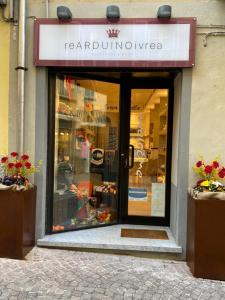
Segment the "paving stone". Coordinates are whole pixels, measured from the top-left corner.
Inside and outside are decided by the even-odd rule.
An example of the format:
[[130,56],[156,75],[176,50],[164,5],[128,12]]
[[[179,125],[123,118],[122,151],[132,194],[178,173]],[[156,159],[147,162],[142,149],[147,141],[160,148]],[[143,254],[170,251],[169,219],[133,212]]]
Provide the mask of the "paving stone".
[[170,261],[127,256],[81,252],[40,248],[34,248],[25,261],[6,259],[0,259],[0,299],[3,300],[58,300],[76,299],[87,300],[95,299],[106,300],[148,300],[189,300],[225,300],[225,282],[219,281],[200,279],[194,278],[187,267],[185,262]]

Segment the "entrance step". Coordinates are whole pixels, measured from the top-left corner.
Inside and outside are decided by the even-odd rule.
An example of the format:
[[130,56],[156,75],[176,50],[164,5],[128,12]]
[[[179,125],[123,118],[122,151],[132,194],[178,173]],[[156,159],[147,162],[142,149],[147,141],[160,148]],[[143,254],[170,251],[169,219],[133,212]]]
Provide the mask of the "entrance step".
[[[128,254],[132,252],[141,252],[145,254],[155,253],[151,256],[165,257],[165,254],[173,259],[182,254],[182,247],[178,246],[175,241],[169,228],[165,227],[137,225],[118,224],[110,226],[97,228],[88,229],[70,232],[48,235],[41,239],[38,238],[37,245],[43,247],[48,247],[70,249],[82,251],[108,252]],[[133,238],[121,237],[121,228],[137,229],[166,230],[169,240],[158,239],[138,238]]]

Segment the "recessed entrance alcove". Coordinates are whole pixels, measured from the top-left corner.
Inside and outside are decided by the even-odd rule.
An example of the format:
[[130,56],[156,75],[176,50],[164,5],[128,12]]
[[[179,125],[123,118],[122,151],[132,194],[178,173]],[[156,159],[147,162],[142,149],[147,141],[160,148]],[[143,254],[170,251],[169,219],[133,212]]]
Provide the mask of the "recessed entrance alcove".
[[[116,72],[110,69],[106,71],[98,71],[65,69],[49,70],[50,80],[51,85],[49,119],[48,149],[47,188],[47,213],[42,212],[42,216],[46,216],[46,230],[45,234],[38,235],[38,246],[80,249],[93,249],[100,251],[111,251],[157,253],[173,253],[180,258],[185,258],[186,230],[186,200],[188,160],[188,142],[191,84],[191,71],[182,69],[144,72],[139,70],[132,72],[121,70]],[[120,238],[120,228],[141,228],[166,230],[170,240],[162,240],[126,238]],[[86,155],[85,159],[77,154],[82,148],[85,138],[100,152],[91,151],[101,158],[106,159],[106,154],[111,154],[112,150],[117,153],[116,158],[112,165],[105,165],[100,162],[94,167],[88,163],[88,159],[93,162],[96,158]],[[76,91],[80,92],[87,90],[83,93],[85,97],[92,97],[93,101],[85,99],[83,108],[87,113],[74,115],[73,109],[76,113],[78,104],[73,98]],[[103,99],[104,95],[105,106],[102,112],[106,114],[97,121],[78,119],[88,115],[94,115],[95,109],[99,109],[98,100]],[[76,188],[85,187],[80,181],[85,181],[87,191],[81,195],[77,195],[79,204],[85,203],[86,208],[80,205],[70,205]],[[70,173],[64,174],[58,173],[62,157],[69,161]],[[88,208],[96,210],[96,219],[87,219]],[[72,192],[66,187],[72,178],[75,187]],[[161,205],[157,208],[157,200],[154,204],[154,192],[161,200]],[[106,211],[109,219],[104,220],[100,217]],[[111,127],[114,127],[114,134],[109,135]],[[140,165],[143,176],[138,177]],[[115,88],[115,94],[109,87]],[[137,138],[142,135],[139,142]],[[138,131],[138,126],[143,129]],[[43,107],[38,105],[39,110]],[[79,209],[83,210],[77,214]],[[68,95],[68,86],[70,91]]]
[[[137,252],[154,253],[159,255],[163,253],[169,255],[174,254],[173,258],[182,253],[182,248],[176,244],[176,243],[169,228],[165,227],[139,225],[119,224],[100,228],[95,228],[63,233],[45,236],[44,238],[38,240],[38,246],[46,247],[67,248],[78,250],[90,250],[94,251],[98,250],[125,253],[130,252],[135,253]],[[159,230],[166,231],[168,238],[167,240],[159,239],[135,238],[131,238],[121,237],[121,228],[152,230]]]

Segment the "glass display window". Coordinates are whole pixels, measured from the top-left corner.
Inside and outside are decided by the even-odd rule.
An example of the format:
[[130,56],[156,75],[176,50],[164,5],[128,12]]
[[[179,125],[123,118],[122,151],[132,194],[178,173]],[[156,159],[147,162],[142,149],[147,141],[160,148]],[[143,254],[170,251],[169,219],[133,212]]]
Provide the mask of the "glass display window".
[[56,77],[55,106],[55,149],[54,172],[53,215],[53,232],[56,232],[100,225],[111,224],[117,222],[118,197],[118,149],[119,119],[119,86],[117,84],[65,75]]

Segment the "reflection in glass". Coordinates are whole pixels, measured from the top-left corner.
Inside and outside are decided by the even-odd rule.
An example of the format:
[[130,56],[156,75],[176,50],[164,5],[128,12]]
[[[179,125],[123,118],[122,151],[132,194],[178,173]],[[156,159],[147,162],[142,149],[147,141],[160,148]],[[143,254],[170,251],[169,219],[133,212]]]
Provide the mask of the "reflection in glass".
[[[167,126],[168,104],[168,89],[133,89],[131,95],[131,107],[130,130],[130,145],[134,147],[133,166],[129,171],[128,210],[128,215],[151,217],[149,216],[165,217],[165,189],[166,167],[167,145]],[[133,165],[130,163],[131,157],[129,154],[129,165]]]
[[55,101],[56,105],[55,130],[55,153],[53,215],[53,231],[71,230],[78,228],[114,223],[117,221],[117,197],[118,157],[118,138],[119,116],[119,86],[115,84],[78,78],[69,76],[58,76],[56,80],[56,97]]

